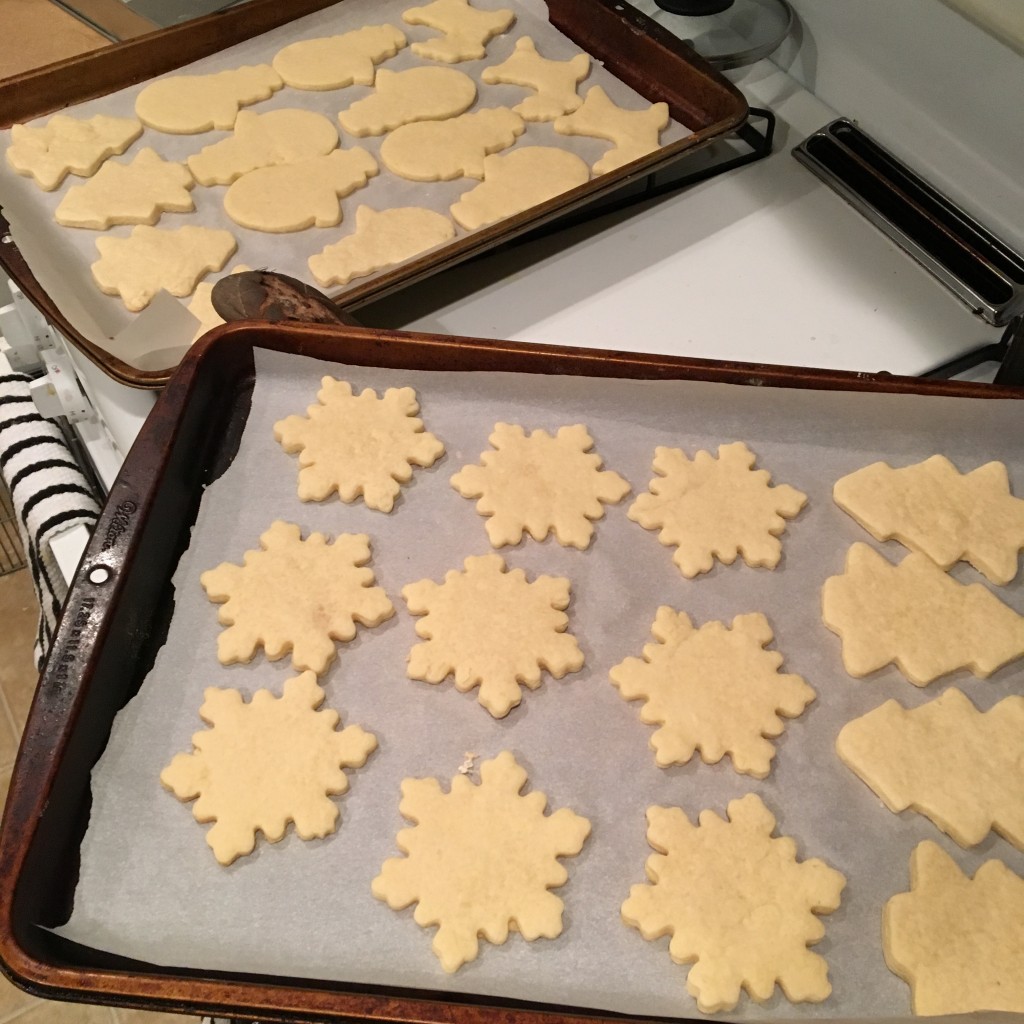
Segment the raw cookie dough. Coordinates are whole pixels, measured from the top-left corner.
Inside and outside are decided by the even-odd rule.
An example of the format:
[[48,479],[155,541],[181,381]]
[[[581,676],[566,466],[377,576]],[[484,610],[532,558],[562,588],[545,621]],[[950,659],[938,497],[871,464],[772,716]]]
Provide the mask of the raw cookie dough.
[[571,152],[551,147],[532,146],[514,150],[504,155],[493,155],[483,158],[484,181],[463,195],[450,209],[452,216],[466,230],[475,230],[529,209],[587,182],[590,177],[589,169],[584,161]]
[[64,226],[104,230],[116,224],[155,224],[164,212],[189,212],[195,209],[190,191],[195,183],[187,168],[183,164],[164,161],[153,149],[143,148],[130,163],[107,161],[87,183],[69,189],[55,210],[55,221]]
[[588,76],[590,65],[590,56],[582,52],[567,61],[551,60],[540,56],[531,37],[523,37],[517,40],[513,54],[504,63],[483,69],[481,76],[486,84],[511,84],[534,89],[537,94],[528,97],[512,108],[527,121],[551,121],[578,108],[583,103],[577,92],[577,84]]
[[221,605],[217,620],[228,628],[218,637],[218,658],[223,665],[250,661],[260,646],[268,658],[276,661],[291,651],[293,668],[322,674],[336,657],[335,640],[347,642],[356,636],[356,622],[372,628],[391,617],[395,610],[382,589],[373,585],[374,573],[364,565],[372,557],[367,535],[341,534],[331,543],[320,532],[302,540],[300,526],[277,520],[260,536],[260,549],[246,551],[242,567],[226,562],[201,574],[200,581],[210,600]]
[[329,797],[347,792],[348,782],[342,768],[362,766],[377,744],[376,738],[355,725],[338,731],[339,715],[333,710],[317,711],[325,696],[311,671],[286,681],[280,699],[268,690],[257,690],[248,704],[235,689],[206,688],[199,715],[212,728],[194,733],[192,753],[176,755],[160,776],[161,783],[182,801],[195,800],[192,810],[196,822],[216,822],[205,837],[219,863],[226,865],[253,851],[260,830],[271,844],[283,839],[289,822],[294,822],[297,835],[304,840],[324,837],[338,830],[339,808]]
[[491,38],[508,30],[515,20],[514,11],[506,9],[481,11],[472,7],[467,0],[435,0],[425,6],[407,9],[401,19],[409,25],[424,25],[442,32],[442,36],[421,42],[414,42],[410,49],[419,57],[451,63],[480,59],[486,56],[486,44]]
[[476,99],[476,85],[469,76],[455,69],[432,67],[416,67],[408,70],[396,72],[381,69],[376,75],[376,89],[373,94],[355,102],[346,110],[339,113],[338,118],[343,130],[360,137],[379,135],[405,124],[426,120],[451,118],[466,111]]
[[[196,287],[193,297],[187,306],[187,310],[201,322],[191,340],[192,344],[209,331],[225,322],[215,310],[212,303],[212,292],[215,282],[200,282]],[[230,274],[235,274],[249,271],[253,268],[240,263],[231,269]]]
[[844,477],[835,484],[833,494],[837,504],[880,541],[895,538],[912,550],[922,552],[946,570],[963,558],[996,584],[1007,584],[1017,575],[1019,551],[1024,547],[1024,500],[1011,496],[1006,464],[992,461],[964,475],[945,457],[937,454],[920,463],[896,469],[880,461]]
[[554,129],[558,134],[592,136],[612,142],[614,146],[594,164],[593,171],[597,174],[607,173],[658,149],[660,134],[669,124],[669,109],[665,102],[654,103],[644,110],[631,110],[622,108],[613,103],[600,86],[593,86],[588,90],[583,104],[575,112],[558,117],[554,123]]
[[82,177],[90,177],[109,156],[123,153],[142,133],[143,125],[135,118],[122,118],[97,115],[85,121],[59,114],[54,116],[43,126],[16,124],[11,129],[11,143],[6,152],[7,163],[20,175],[33,178],[42,190],[54,191],[69,173]]
[[289,87],[305,90],[328,90],[342,88],[353,84],[373,85],[376,65],[393,56],[408,44],[405,35],[398,29],[390,25],[364,26],[340,35],[298,41],[282,48],[273,59],[273,67]]
[[322,501],[337,491],[342,502],[352,503],[361,495],[368,508],[390,512],[403,484],[411,479],[413,466],[429,467],[445,452],[443,443],[424,429],[414,388],[388,388],[381,398],[369,388],[354,396],[350,383],[324,376],[317,397],[319,403],[308,407],[306,416],[292,415],[273,424],[274,437],[288,453],[299,453],[298,495],[302,501]]
[[926,816],[964,848],[979,844],[993,829],[1024,851],[1024,695],[1008,696],[983,714],[959,689],[951,688],[933,701],[909,711],[892,699],[843,727],[836,740],[837,755],[881,798],[890,811],[897,813],[909,808]]
[[359,146],[287,165],[261,168],[242,175],[228,189],[224,199],[224,208],[229,217],[241,226],[260,231],[278,233],[298,231],[310,227],[329,227],[340,223],[342,216],[341,199],[366,184],[369,178],[379,173],[377,163],[368,151]]
[[521,796],[528,775],[510,752],[505,751],[480,766],[481,783],[475,785],[465,774],[455,774],[447,794],[435,778],[402,780],[399,811],[415,825],[398,832],[397,845],[406,856],[387,859],[371,885],[372,894],[396,911],[417,903],[414,919],[421,927],[439,926],[431,945],[445,971],[451,973],[478,956],[480,935],[493,944],[503,944],[514,927],[526,941],[556,937],[562,933],[563,901],[547,890],[565,884],[569,874],[556,858],[578,854],[590,832],[590,821],[565,808],[546,815],[547,796],[537,790]]
[[494,450],[482,453],[480,465],[466,465],[450,479],[453,487],[465,498],[479,498],[475,509],[487,518],[486,531],[493,547],[519,543],[525,530],[534,540],[542,540],[552,531],[560,544],[583,549],[590,545],[594,530],[592,521],[604,517],[603,503],[617,503],[630,491],[630,484],[614,471],[601,471],[602,458],[590,450],[594,443],[583,424],[561,427],[554,436],[541,428],[528,434],[522,426],[497,423],[488,441]]
[[452,239],[455,234],[455,227],[448,218],[431,210],[415,207],[394,208],[378,212],[367,206],[358,206],[355,217],[355,232],[328,246],[307,261],[310,269],[320,286],[344,285],[354,278],[366,276],[380,269],[395,265]]
[[776,750],[767,737],[779,736],[785,726],[779,715],[796,718],[815,697],[814,691],[799,675],[778,673],[783,655],[763,649],[774,637],[765,615],[758,613],[735,616],[731,629],[722,622],[709,622],[695,630],[686,614],[664,606],[659,608],[651,631],[658,643],[645,646],[642,658],[629,657],[610,670],[611,680],[626,700],[645,700],[640,715],[642,722],[661,726],[650,740],[659,767],[688,763],[697,749],[705,763],[715,764],[728,752],[736,771],[760,778],[767,777]]
[[849,549],[843,574],[829,578],[823,586],[822,614],[825,625],[842,638],[842,659],[848,674],[859,678],[894,662],[913,685],[924,686],[959,668],[968,668],[976,676],[987,677],[1005,664],[1024,655],[1024,619],[979,583],[963,586],[924,555],[912,551],[896,567],[867,544],[856,543]]
[[484,175],[484,157],[513,145],[517,137],[525,131],[524,121],[518,114],[506,108],[492,108],[464,114],[445,121],[424,121],[401,126],[389,134],[381,144],[380,159],[386,168],[399,176],[416,181],[450,180],[464,176],[482,179]]
[[338,131],[327,117],[311,111],[285,108],[258,114],[252,111],[239,111],[233,135],[209,146],[187,158],[188,167],[197,181],[205,186],[230,184],[243,174],[262,167],[290,164],[332,152],[338,145]]
[[911,891],[892,896],[883,911],[883,945],[887,967],[911,986],[913,1011],[918,1016],[930,1016],[1002,1011],[1024,1014],[1024,880],[997,859],[988,860],[969,878],[937,844],[925,840],[914,849],[910,863]]
[[91,268],[96,283],[106,295],[120,295],[127,309],[136,312],[145,308],[157,292],[163,289],[178,297],[190,295],[205,272],[221,270],[238,246],[229,231],[190,226],[170,230],[144,225],[134,227],[129,237],[100,237],[95,241],[101,257]]
[[748,566],[775,567],[781,558],[781,543],[777,538],[786,528],[785,519],[795,516],[806,503],[806,495],[787,484],[771,485],[768,471],[752,469],[757,457],[741,441],[719,446],[717,459],[707,451],[698,451],[692,461],[680,449],[657,447],[652,465],[658,476],[649,484],[649,493],[640,494],[627,512],[628,517],[647,529],[660,529],[659,540],[665,546],[677,545],[673,560],[685,577],[692,578],[711,569],[716,559],[731,565],[739,554]]
[[658,852],[647,859],[646,870],[650,883],[634,885],[621,909],[622,919],[650,941],[670,935],[669,952],[674,963],[694,965],[688,973],[687,988],[704,1014],[733,1009],[738,1003],[742,986],[757,1003],[772,997],[777,981],[790,1002],[822,1002],[831,993],[826,960],[806,948],[824,937],[825,927],[816,915],[837,910],[846,878],[818,858],[801,862],[796,859],[796,844],[791,837],[772,837],[776,820],[757,795],[749,794],[728,804],[728,822],[710,810],[702,811],[695,827],[680,808],[650,807],[647,812],[649,844]]
[[495,718],[502,718],[523,699],[520,684],[534,690],[540,685],[542,668],[558,679],[583,667],[584,657],[574,636],[566,632],[568,617],[563,613],[570,601],[570,580],[542,575],[530,583],[521,569],[508,570],[499,554],[466,558],[463,571],[450,570],[441,585],[425,579],[403,587],[402,594],[412,614],[425,616],[416,623],[416,634],[426,641],[411,648],[407,669],[409,677],[437,684],[451,674],[460,693],[479,686],[478,700]]

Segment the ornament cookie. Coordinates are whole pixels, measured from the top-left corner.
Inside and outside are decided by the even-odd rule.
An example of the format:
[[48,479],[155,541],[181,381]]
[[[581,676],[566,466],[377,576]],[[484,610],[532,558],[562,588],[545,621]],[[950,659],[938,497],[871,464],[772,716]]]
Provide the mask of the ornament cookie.
[[267,99],[284,84],[270,65],[261,64],[205,75],[179,75],[152,82],[139,93],[135,105],[135,114],[146,126],[170,134],[195,134],[215,129],[232,130],[240,108]]
[[[542,540],[552,532],[560,544],[583,549],[589,546],[593,535],[592,521],[604,517],[603,503],[617,503],[630,491],[630,484],[617,473],[601,469],[602,458],[590,450],[595,444],[584,425],[563,426],[553,436],[541,428],[528,434],[522,426],[497,423],[488,441],[494,450],[482,453],[480,465],[466,465],[450,479],[453,487],[465,498],[479,498],[475,509],[487,518],[486,530],[493,548],[519,543],[525,530],[534,540]],[[524,487],[523,481],[532,481],[532,486]]]
[[995,584],[1008,584],[1017,574],[1019,553],[1024,546],[1024,500],[1011,495],[1006,464],[991,461],[964,475],[945,457],[937,454],[920,463],[896,469],[880,461],[839,479],[832,493],[837,504],[878,540],[896,539],[914,551],[922,552],[946,570],[959,560],[966,560]]
[[[196,287],[192,298],[187,307],[188,311],[200,321],[200,325],[191,339],[191,344],[217,326],[225,322],[215,310],[212,303],[212,292],[215,282],[200,282]],[[240,263],[231,269],[230,274],[235,274],[249,271],[253,268]]]
[[547,796],[537,790],[521,796],[528,774],[507,750],[480,765],[480,784],[456,773],[446,794],[435,778],[403,780],[400,813],[415,824],[397,833],[397,846],[406,856],[387,859],[371,885],[372,894],[396,911],[417,903],[414,919],[422,928],[438,926],[431,945],[445,971],[451,973],[478,956],[480,935],[496,946],[505,943],[512,928],[527,941],[557,937],[562,931],[563,902],[548,890],[565,884],[569,874],[557,858],[578,855],[590,831],[590,822],[565,807],[546,815]]
[[698,749],[704,763],[715,764],[728,752],[736,771],[759,778],[767,777],[776,750],[768,738],[780,735],[785,725],[779,716],[797,718],[816,695],[799,675],[778,673],[783,655],[763,649],[774,637],[765,615],[758,613],[736,616],[730,628],[721,622],[709,622],[695,630],[686,614],[664,606],[659,608],[651,631],[658,643],[645,646],[642,658],[629,657],[610,671],[611,680],[626,700],[645,700],[640,715],[642,722],[661,726],[650,739],[659,766],[688,763]]
[[431,67],[417,67],[398,72],[380,70],[376,75],[376,91],[338,114],[339,123],[346,132],[359,137],[380,135],[402,125],[418,121],[447,119],[462,113],[470,107],[476,98],[476,85],[468,75],[454,69]]
[[140,225],[135,227],[128,238],[100,237],[95,241],[101,257],[91,268],[95,281],[106,295],[120,295],[127,309],[134,312],[144,309],[159,290],[165,289],[173,295],[183,297],[191,294],[204,273],[221,270],[237,247],[234,237],[227,231],[188,226],[172,230]]
[[790,1002],[822,1002],[831,992],[826,961],[806,947],[822,939],[825,929],[817,915],[837,910],[846,880],[843,875],[817,858],[800,862],[796,857],[796,844],[791,837],[772,837],[776,820],[757,795],[749,794],[728,804],[728,821],[709,810],[702,811],[695,827],[680,808],[650,807],[647,812],[649,844],[657,851],[645,864],[649,883],[633,886],[621,910],[622,919],[650,941],[670,935],[669,953],[676,964],[691,964],[686,987],[704,1014],[735,1008],[743,987],[757,1003],[770,999],[777,981]]
[[613,147],[593,165],[593,171],[597,174],[606,173],[659,149],[660,134],[669,124],[669,109],[665,102],[654,103],[644,110],[631,110],[622,108],[613,103],[600,86],[593,86],[588,90],[583,104],[575,112],[559,116],[554,123],[554,130],[561,135],[582,135],[604,139],[613,143]]
[[415,207],[407,207],[376,211],[366,205],[356,209],[354,233],[325,248],[307,261],[310,269],[320,286],[343,285],[354,279],[403,262],[455,237],[455,227],[448,218],[431,210]]
[[583,667],[584,657],[574,636],[565,632],[569,618],[563,613],[570,601],[570,580],[542,575],[530,583],[521,569],[508,570],[499,554],[466,558],[463,571],[450,570],[441,585],[427,579],[405,586],[401,592],[412,614],[425,616],[416,623],[416,634],[426,641],[411,648],[407,669],[409,677],[436,684],[453,674],[456,688],[464,693],[479,685],[478,701],[496,718],[503,717],[522,700],[521,685],[535,690],[540,684],[542,668],[558,679]]
[[486,56],[486,44],[491,38],[508,30],[516,19],[513,10],[479,10],[470,6],[468,0],[435,0],[425,6],[407,9],[402,15],[402,20],[411,25],[424,25],[442,32],[440,37],[412,44],[411,49],[418,57],[450,63],[480,59]]
[[54,116],[43,126],[16,124],[11,129],[11,143],[6,152],[7,163],[20,175],[33,178],[38,186],[45,191],[54,191],[69,173],[82,177],[91,177],[109,156],[122,154],[142,133],[144,127],[137,119],[97,115],[85,121],[59,114]]
[[193,752],[176,756],[160,775],[161,783],[181,801],[195,800],[192,810],[197,823],[216,822],[205,837],[219,863],[226,865],[254,850],[258,831],[272,844],[283,839],[290,821],[302,840],[324,837],[338,830],[339,808],[329,797],[347,792],[348,781],[342,769],[362,766],[377,745],[376,737],[357,726],[349,726],[338,732],[339,716],[335,710],[317,710],[325,696],[311,671],[286,681],[280,699],[267,690],[257,690],[248,704],[235,689],[207,688],[199,715],[211,728],[193,734]]
[[983,714],[959,689],[951,688],[930,703],[908,710],[892,699],[843,727],[835,742],[839,758],[880,797],[890,811],[897,813],[909,808],[926,816],[964,848],[979,844],[993,829],[1024,851],[1024,695],[1009,696]]
[[967,668],[976,676],[985,678],[1005,664],[1024,655],[1024,619],[980,584],[962,585],[924,555],[912,552],[895,566],[867,544],[855,543],[848,551],[843,574],[829,578],[823,586],[822,613],[824,624],[842,638],[842,657],[846,672],[855,677],[864,676],[894,662],[913,685],[924,686],[959,668]]
[[341,534],[331,543],[320,533],[311,533],[304,541],[298,526],[277,520],[260,536],[260,549],[245,552],[243,566],[225,562],[201,574],[200,581],[210,601],[221,604],[217,620],[227,628],[218,636],[218,658],[223,665],[250,661],[261,646],[270,660],[278,660],[290,651],[293,667],[322,674],[336,656],[335,640],[346,642],[356,637],[356,622],[371,628],[393,616],[395,610],[382,589],[373,585],[374,573],[364,565],[372,555],[367,535]]
[[910,863],[911,891],[892,896],[883,911],[883,945],[887,967],[911,986],[913,1011],[919,1017],[1001,1011],[1023,1013],[1024,1005],[1024,880],[997,859],[986,861],[970,879],[937,844],[925,840],[914,849]]
[[373,25],[360,28],[340,35],[298,41],[285,47],[277,53],[272,63],[274,69],[288,86],[304,90],[328,90],[341,88],[354,84],[372,86],[376,71],[375,66],[396,54],[407,45],[406,37],[400,30],[390,25]]
[[786,529],[785,519],[795,517],[806,502],[806,495],[787,484],[770,485],[771,475],[765,470],[753,470],[756,457],[742,441],[719,446],[717,459],[707,451],[698,451],[692,461],[679,449],[656,447],[652,468],[659,475],[649,484],[649,492],[639,495],[626,514],[646,529],[659,529],[659,541],[666,546],[676,545],[673,561],[685,577],[692,578],[711,569],[716,559],[731,565],[739,554],[748,566],[775,567],[781,558],[781,544],[777,537]]
[[281,166],[260,168],[243,175],[229,187],[224,199],[224,208],[229,217],[239,225],[255,230],[272,233],[294,232],[311,227],[329,227],[340,223],[342,216],[341,199],[366,184],[369,178],[379,173],[377,163],[368,151],[359,146]]
[[524,120],[508,108],[493,108],[465,114],[445,121],[423,121],[401,126],[389,134],[381,144],[380,159],[386,168],[401,177],[416,181],[450,180],[464,176],[482,179],[484,175],[484,158],[488,155],[510,147],[525,130]]
[[531,37],[522,37],[516,41],[514,52],[505,62],[482,70],[481,78],[487,84],[511,84],[532,89],[536,92],[512,108],[527,121],[551,121],[578,108],[583,101],[577,94],[577,84],[588,76],[590,68],[589,54],[581,53],[566,61],[551,60],[540,56]]

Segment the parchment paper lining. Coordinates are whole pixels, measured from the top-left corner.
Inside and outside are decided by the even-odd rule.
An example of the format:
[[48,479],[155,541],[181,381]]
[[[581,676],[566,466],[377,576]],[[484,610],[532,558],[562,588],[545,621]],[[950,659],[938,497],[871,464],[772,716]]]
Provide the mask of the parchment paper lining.
[[[840,726],[891,697],[915,707],[956,684],[984,709],[1024,686],[1020,664],[982,682],[961,671],[921,691],[891,668],[860,681],[842,670],[839,640],[819,621],[820,585],[841,569],[849,543],[872,539],[830,501],[833,480],[882,456],[902,465],[942,450],[965,470],[993,458],[1005,460],[1019,492],[1024,485],[1023,408],[1019,402],[751,388],[695,382],[641,382],[503,374],[397,371],[345,366],[257,350],[257,386],[240,450],[229,470],[208,489],[174,580],[176,606],[167,641],[137,696],[116,718],[107,750],[93,773],[93,803],[73,915],[62,933],[80,942],[158,964],[488,994],[666,1017],[700,1016],[685,988],[686,968],[671,963],[666,940],[650,943],[620,921],[618,909],[632,884],[644,881],[646,806],[681,805],[691,817],[750,791],[760,794],[805,857],[820,856],[849,878],[840,910],[825,918],[826,938],[814,948],[828,959],[834,994],[825,1004],[792,1006],[778,993],[762,1008],[744,998],[729,1018],[759,1020],[883,1020],[910,1016],[909,990],[884,965],[880,940],[880,908],[891,894],[908,889],[908,855],[920,840],[933,839],[970,872],[994,856],[1024,874],[1024,856],[994,834],[973,851],[963,851],[919,814],[893,815],[833,754]],[[788,482],[809,494],[809,504],[784,534],[782,564],[774,571],[720,565],[695,581],[683,579],[654,535],[625,518],[626,502],[609,508],[586,552],[530,541],[502,551],[510,565],[571,578],[570,627],[587,655],[585,669],[558,682],[549,678],[504,720],[493,721],[471,695],[405,678],[405,657],[416,636],[399,592],[404,584],[460,566],[466,556],[489,551],[482,518],[448,485],[451,474],[485,450],[492,424],[501,420],[550,429],[580,421],[588,425],[606,465],[627,477],[636,493],[646,489],[654,446],[665,443],[692,451],[739,439],[748,442],[777,482]],[[304,843],[292,834],[225,869],[216,863],[191,812],[160,787],[158,773],[176,752],[188,750],[205,686],[275,689],[292,674],[286,661],[223,667],[216,662],[217,614],[197,583],[202,569],[241,558],[275,517],[297,522],[306,531],[369,533],[376,577],[397,606],[396,617],[345,646],[324,680],[328,706],[376,734],[381,744],[341,799],[341,830],[327,840]],[[530,786],[591,819],[594,830],[580,857],[567,859],[565,929],[557,940],[528,943],[515,935],[448,977],[430,950],[431,934],[370,896],[369,885],[384,859],[397,854],[399,781],[408,775],[452,778],[468,750],[488,758],[507,748],[529,769]],[[663,603],[687,611],[697,623],[757,610],[768,614],[786,670],[803,674],[819,697],[779,738],[773,772],[764,782],[737,775],[727,761],[658,770],[636,705],[624,702],[608,681],[609,668],[647,643],[655,611]],[[361,387],[415,386],[426,426],[447,443],[447,455],[430,470],[418,470],[390,516],[336,501],[303,505],[295,496],[297,461],[272,440],[272,422],[310,405],[325,371]],[[1024,608],[1020,584],[997,590],[1016,609]],[[960,564],[952,572],[962,582],[981,578]],[[903,548],[880,545],[896,561]]]

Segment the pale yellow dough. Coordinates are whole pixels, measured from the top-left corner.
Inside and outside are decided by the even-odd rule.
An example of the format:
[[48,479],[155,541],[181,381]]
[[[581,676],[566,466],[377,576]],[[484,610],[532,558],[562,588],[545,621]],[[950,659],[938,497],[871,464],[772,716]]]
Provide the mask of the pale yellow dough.
[[[212,292],[215,282],[204,282],[199,283],[196,287],[192,298],[187,307],[188,311],[201,322],[191,340],[192,344],[201,337],[217,326],[225,322],[215,310],[212,303]],[[249,271],[253,268],[240,263],[231,269],[230,274],[235,274]]]
[[511,84],[534,89],[535,93],[512,108],[527,121],[552,121],[562,115],[577,109],[583,103],[577,92],[577,84],[588,76],[590,65],[590,55],[581,53],[566,61],[551,60],[540,56],[531,37],[523,37],[517,40],[513,54],[503,63],[484,69],[481,76],[486,84]]
[[309,259],[307,264],[320,286],[344,285],[351,280],[400,263],[454,238],[455,228],[451,221],[443,215],[424,208],[406,207],[376,211],[364,205],[356,209],[354,233],[327,247]]
[[398,53],[407,43],[405,35],[398,29],[390,25],[373,25],[360,28],[340,35],[298,41],[282,48],[273,59],[273,67],[289,87],[305,90],[326,90],[342,88],[353,84],[373,85],[376,65]]
[[33,178],[42,190],[54,191],[69,173],[82,177],[91,177],[109,156],[123,153],[133,141],[142,134],[143,126],[137,119],[97,115],[85,121],[59,114],[54,116],[43,126],[16,124],[11,128],[11,143],[6,152],[7,163],[20,175]]
[[135,105],[136,116],[147,126],[166,133],[179,134],[196,134],[214,129],[227,130],[233,128],[239,108],[267,99],[284,84],[270,65],[261,64],[205,75],[181,75],[158,80],[145,87],[138,95]]
[[508,30],[515,20],[514,11],[507,9],[488,11],[475,9],[465,0],[435,0],[425,6],[407,9],[401,19],[411,25],[424,25],[442,32],[440,37],[412,44],[411,49],[418,57],[451,63],[480,59],[486,56],[486,43],[495,36]]
[[372,155],[360,146],[286,165],[260,168],[243,175],[229,187],[224,200],[224,208],[229,217],[241,226],[264,232],[280,233],[298,231],[312,226],[327,227],[337,225],[342,219],[341,199],[366,184],[369,178],[378,173],[378,166]]
[[446,794],[435,778],[406,778],[401,785],[400,813],[415,824],[399,832],[396,843],[405,856],[387,859],[371,885],[372,894],[396,911],[416,903],[414,921],[423,928],[438,926],[431,946],[445,971],[451,973],[478,957],[480,936],[494,944],[503,944],[513,928],[527,941],[561,935],[563,902],[548,890],[565,884],[569,875],[557,858],[578,855],[591,830],[589,821],[566,808],[545,815],[547,797],[537,790],[521,795],[528,774],[506,750],[480,766],[481,782],[475,785],[465,774],[456,774]]
[[95,241],[101,257],[91,268],[95,281],[105,294],[120,295],[127,309],[136,312],[145,308],[157,292],[163,289],[178,297],[190,295],[205,272],[221,270],[237,247],[234,237],[227,231],[191,226],[170,230],[144,225],[135,226],[128,238],[100,237]]
[[189,169],[200,184],[206,186],[230,184],[243,174],[262,167],[290,164],[332,152],[338,145],[338,131],[327,117],[311,111],[285,108],[260,114],[244,110],[239,112],[232,136],[204,148],[187,159]]
[[476,99],[476,85],[468,75],[454,69],[433,67],[418,67],[396,73],[382,69],[376,74],[376,91],[338,114],[338,119],[343,129],[353,135],[361,137],[379,135],[405,124],[426,120],[451,118],[466,111]]
[[585,162],[573,153],[551,147],[532,146],[513,150],[507,154],[490,155],[483,159],[484,181],[464,194],[449,210],[458,224],[467,230],[476,230],[534,207],[589,181],[590,173]]

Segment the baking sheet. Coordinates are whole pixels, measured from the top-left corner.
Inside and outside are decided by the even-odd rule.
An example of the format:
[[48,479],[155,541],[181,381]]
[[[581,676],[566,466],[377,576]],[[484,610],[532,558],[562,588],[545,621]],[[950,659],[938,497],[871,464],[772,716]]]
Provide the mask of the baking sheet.
[[[136,315],[126,310],[120,297],[104,295],[94,283],[90,267],[98,258],[96,239],[103,234],[126,237],[132,233],[130,224],[101,231],[61,227],[52,216],[67,190],[87,180],[70,174],[55,192],[42,192],[32,179],[15,174],[3,158],[0,162],[0,198],[15,239],[31,270],[58,307],[86,338],[137,369],[162,369],[178,363],[199,324],[193,317],[149,308]],[[194,213],[164,213],[156,226],[163,228],[196,225],[230,230],[239,247],[221,272],[206,277],[214,281],[238,264],[271,269],[316,284],[307,265],[307,258],[354,231],[354,209],[364,204],[376,209],[417,204],[447,215],[450,205],[480,182],[470,178],[431,183],[406,181],[380,166],[380,173],[342,201],[343,221],[339,226],[281,234],[259,232],[239,227],[222,209],[227,186],[193,187]],[[437,30],[403,24],[400,14],[416,4],[409,0],[347,0],[159,77],[210,73],[271,60],[281,48],[299,40],[339,34],[367,24],[398,24],[411,43],[438,36]],[[478,83],[478,98],[470,110],[517,104],[532,91],[516,86],[481,83],[481,70],[507,60],[518,37],[531,36],[544,56],[564,61],[583,51],[548,22],[546,5],[540,0],[473,0],[480,9],[514,8],[518,19],[509,31],[489,41],[486,58],[450,66],[469,74]],[[309,91],[284,87],[267,100],[242,109],[258,112],[297,107],[322,113],[338,128],[337,113],[374,91],[371,86],[351,86],[341,90]],[[125,154],[111,159],[127,161],[148,145],[166,159],[178,161],[233,134],[224,130],[177,136],[147,128]],[[551,123],[529,122],[516,146],[555,146],[576,153],[590,166],[611,147],[605,140],[556,134]],[[133,118],[135,98],[148,81],[66,109],[63,113],[87,118],[99,113]],[[640,110],[650,103],[593,60],[590,73],[578,87],[580,94],[597,83],[621,106]],[[378,66],[397,71],[417,66],[448,66],[416,57],[409,46]],[[378,160],[383,135],[359,139],[342,132],[341,148],[362,146]],[[660,136],[664,146],[693,133],[674,121]],[[10,147],[10,130],[0,131],[0,150]],[[131,323],[140,321],[142,329],[123,334]],[[349,283],[353,287],[372,279],[372,274]],[[455,224],[458,239],[469,233]],[[46,123],[50,115],[27,123]]]
[[[909,855],[919,840],[934,839],[970,873],[992,856],[1024,874],[1024,856],[995,834],[967,852],[917,814],[894,815],[834,756],[833,743],[841,725],[892,697],[915,707],[956,684],[982,709],[1024,688],[1024,667],[1011,665],[985,681],[960,671],[921,691],[892,667],[860,681],[845,675],[838,640],[819,620],[823,580],[841,571],[849,544],[864,540],[899,558],[899,544],[878,545],[830,500],[833,480],[883,456],[905,464],[942,450],[965,470],[993,458],[1005,460],[1018,493],[1024,485],[1024,406],[1017,402],[759,388],[694,382],[656,382],[350,367],[256,349],[256,391],[239,451],[228,471],[205,491],[190,543],[174,577],[175,610],[166,642],[139,693],[118,715],[106,751],[94,770],[92,816],[84,842],[73,916],[60,933],[84,944],[157,964],[485,994],[666,1017],[700,1016],[685,987],[687,969],[670,962],[666,940],[647,942],[618,918],[629,887],[644,880],[646,806],[679,805],[691,816],[749,792],[759,793],[803,858],[822,857],[849,879],[839,911],[823,918],[827,937],[815,947],[829,962],[834,995],[824,1004],[792,1006],[778,993],[761,1008],[744,998],[729,1018],[876,1020],[910,1015],[910,989],[884,965],[880,940],[880,910],[890,895],[907,889]],[[468,556],[489,552],[483,518],[448,483],[456,469],[479,458],[496,420],[548,429],[586,423],[606,464],[645,491],[656,444],[693,450],[744,439],[774,477],[808,493],[809,503],[783,534],[783,560],[775,571],[720,565],[695,580],[683,579],[655,534],[626,519],[627,501],[608,507],[589,550],[564,549],[550,538],[501,550],[509,566],[571,579],[570,628],[587,656],[583,671],[544,683],[503,720],[493,720],[471,694],[406,678],[405,657],[417,637],[399,590],[421,577],[439,580]],[[292,674],[287,661],[222,667],[216,660],[217,611],[198,586],[199,573],[226,560],[237,563],[277,517],[326,533],[365,532],[371,537],[375,578],[396,604],[396,616],[376,629],[362,628],[325,675],[326,704],[378,736],[379,748],[351,777],[336,835],[307,843],[291,834],[224,869],[216,863],[190,810],[159,786],[159,772],[202,726],[197,714],[206,686],[279,689]],[[372,897],[369,883],[397,847],[399,785],[407,776],[453,777],[468,751],[487,758],[511,749],[552,809],[567,806],[590,819],[594,829],[580,856],[566,859],[565,928],[560,938],[529,943],[514,935],[500,948],[482,942],[479,959],[446,976],[430,949],[431,933]],[[649,642],[655,611],[662,603],[687,612],[697,624],[758,610],[767,614],[787,671],[804,675],[819,696],[776,742],[774,769],[763,782],[739,775],[724,762],[658,769],[647,743],[653,731],[608,681],[608,669]],[[272,439],[272,423],[311,404],[325,371],[362,387],[415,386],[426,426],[446,442],[447,454],[430,469],[417,469],[390,516],[335,500],[305,505],[295,495],[297,462]],[[1000,598],[1023,610],[1020,583],[997,589]],[[962,563],[952,573],[964,583],[981,577]]]

